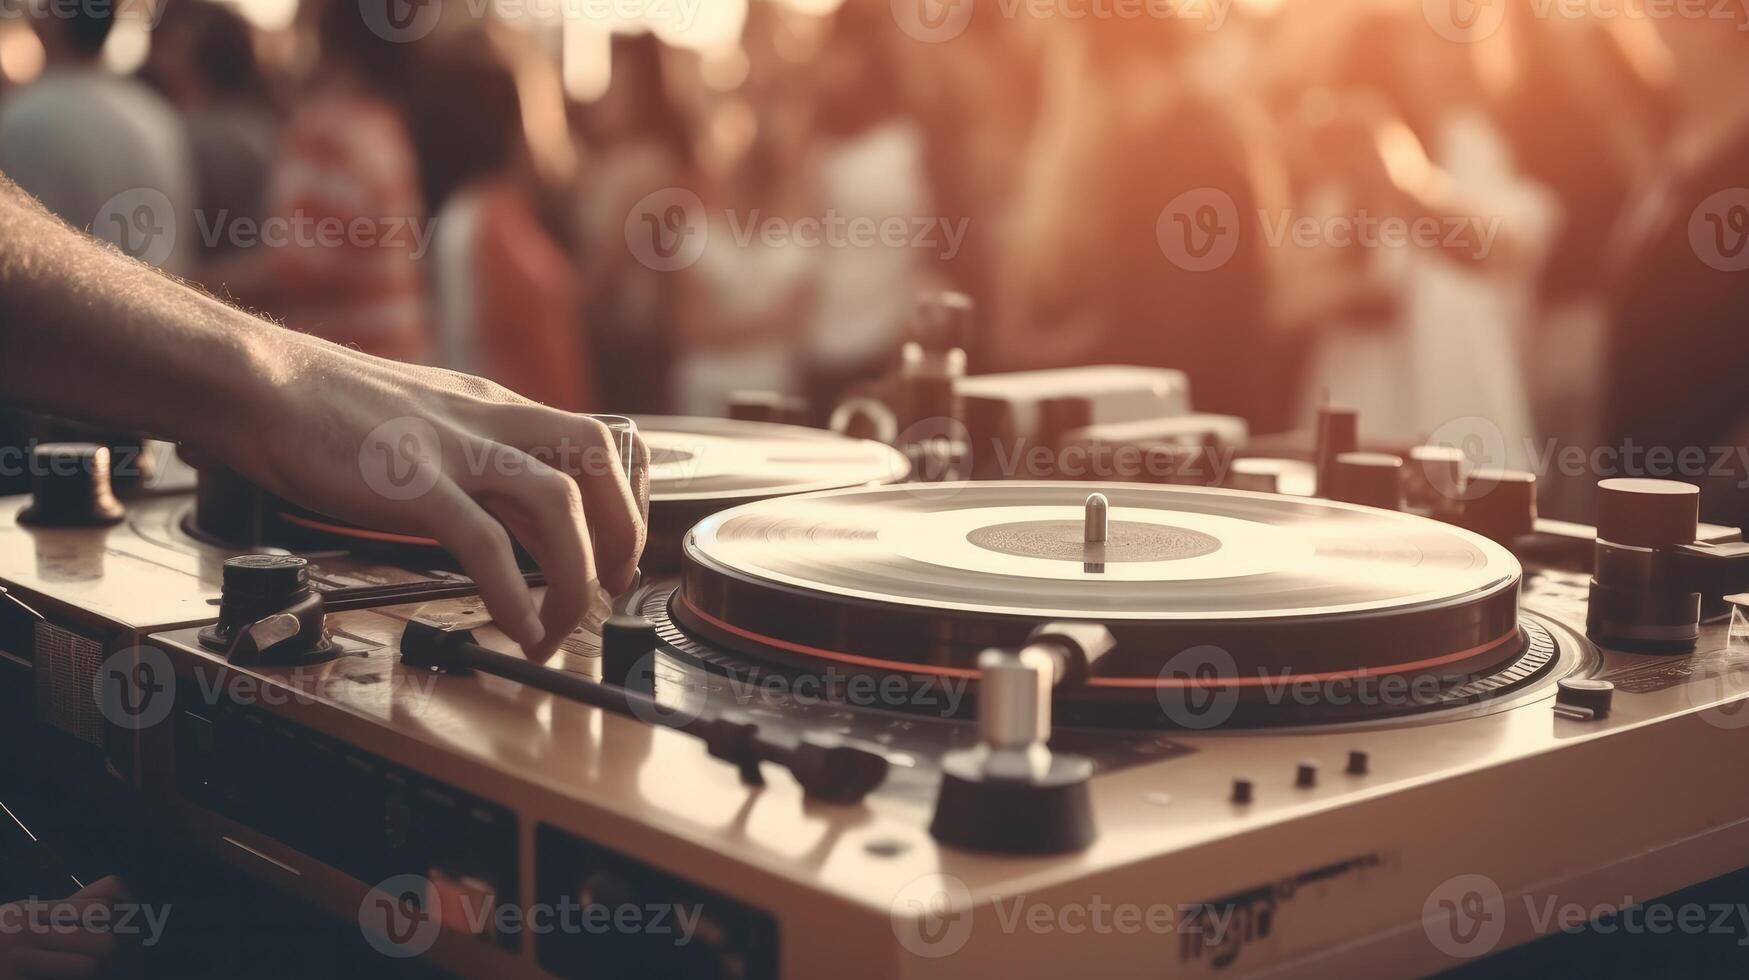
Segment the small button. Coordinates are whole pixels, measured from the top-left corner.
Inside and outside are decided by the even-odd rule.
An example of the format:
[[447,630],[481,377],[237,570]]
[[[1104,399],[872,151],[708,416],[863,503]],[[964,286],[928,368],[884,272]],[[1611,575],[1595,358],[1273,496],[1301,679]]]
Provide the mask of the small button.
[[1242,778],[1238,778],[1233,781],[1231,797],[1231,802],[1237,804],[1248,804],[1252,802],[1253,796],[1253,786],[1250,780]]
[[1369,772],[1369,757],[1367,752],[1359,750],[1351,750],[1348,754],[1348,759],[1345,771],[1351,775],[1363,775]]
[[1315,763],[1310,761],[1302,761],[1297,765],[1295,784],[1297,788],[1310,788],[1316,785],[1317,779],[1317,767]]
[[1592,718],[1602,718],[1608,715],[1612,706],[1614,686],[1610,681],[1591,678],[1562,678],[1557,685],[1557,709],[1565,709],[1564,713]]

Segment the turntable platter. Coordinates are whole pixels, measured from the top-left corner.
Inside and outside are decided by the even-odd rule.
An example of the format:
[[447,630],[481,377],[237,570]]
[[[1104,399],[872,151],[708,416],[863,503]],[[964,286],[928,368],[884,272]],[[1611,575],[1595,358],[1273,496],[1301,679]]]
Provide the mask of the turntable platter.
[[[1455,682],[1511,664],[1525,650],[1516,612],[1521,566],[1506,549],[1467,531],[1410,515],[1315,499],[1179,486],[1050,482],[907,485],[820,493],[727,510],[702,521],[686,539],[682,585],[672,604],[675,620],[745,654],[798,667],[975,676],[976,654],[990,646],[1019,646],[1034,627],[1052,621],[1098,621],[1111,629],[1119,646],[1097,665],[1089,687],[1147,691],[1179,683],[1167,668],[1183,652],[1212,647],[1227,683],[1254,686],[1285,680],[1436,673]],[[1109,500],[1106,540],[1090,545],[1084,533],[1087,499],[1096,490]]]
[[895,482],[909,476],[909,464],[903,455],[886,445],[801,426],[733,420],[671,416],[640,416],[633,418],[650,452],[650,540],[645,553],[645,570],[670,570],[678,564],[681,538],[698,520],[731,506],[777,496]]
[[651,454],[651,495],[653,504],[737,498],[748,500],[778,495],[892,482],[906,478],[910,467],[902,455],[887,445],[800,426],[677,416],[640,416],[633,418]]

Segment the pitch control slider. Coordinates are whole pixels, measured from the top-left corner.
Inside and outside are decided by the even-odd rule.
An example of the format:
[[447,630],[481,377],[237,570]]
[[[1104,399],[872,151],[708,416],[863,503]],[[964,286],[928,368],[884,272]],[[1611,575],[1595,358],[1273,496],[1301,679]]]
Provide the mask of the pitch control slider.
[[696,736],[705,742],[711,755],[736,765],[746,785],[763,786],[761,763],[770,762],[787,768],[808,795],[833,803],[858,803],[887,777],[889,761],[881,754],[841,742],[831,736],[806,734],[793,743],[773,737],[756,724],[727,714],[702,713],[696,717],[672,714],[649,695],[537,665],[519,657],[493,650],[479,644],[471,632],[416,617],[408,623],[401,640],[401,660],[407,667],[460,675],[475,671],[496,675],[567,699]]

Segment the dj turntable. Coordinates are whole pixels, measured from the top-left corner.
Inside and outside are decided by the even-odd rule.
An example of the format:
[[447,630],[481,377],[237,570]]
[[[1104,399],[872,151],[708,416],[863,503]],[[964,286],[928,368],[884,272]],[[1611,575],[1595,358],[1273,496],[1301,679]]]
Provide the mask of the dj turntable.
[[[1516,484],[1446,520],[1365,503],[1380,461],[1336,454],[1328,499],[1162,483],[908,483],[871,465],[829,488],[789,495],[750,479],[743,501],[717,496],[679,533],[674,571],[654,571],[544,664],[527,661],[453,572],[399,558],[269,548],[244,555],[185,531],[191,497],[138,503],[112,528],[2,528],[0,583],[52,628],[86,633],[122,664],[104,677],[135,714],[97,713],[101,729],[131,735],[135,761],[124,777],[201,847],[350,921],[386,956],[422,956],[461,975],[1039,977],[1095,966],[1101,975],[1417,975],[1537,938],[1544,900],[1587,907],[1668,893],[1742,865],[1749,838],[1749,786],[1671,762],[1705,757],[1712,772],[1748,764],[1749,635],[1730,597],[1747,590],[1740,536],[1696,523],[1693,495],[1679,485],[1614,480],[1596,531],[1508,514]],[[572,908],[622,915],[615,928],[591,928]]]

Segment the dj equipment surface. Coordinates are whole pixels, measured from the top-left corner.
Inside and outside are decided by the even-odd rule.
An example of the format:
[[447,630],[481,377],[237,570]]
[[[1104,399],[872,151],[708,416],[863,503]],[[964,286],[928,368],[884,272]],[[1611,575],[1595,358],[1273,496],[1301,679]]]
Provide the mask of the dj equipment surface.
[[[157,846],[193,851],[324,912],[376,954],[470,976],[814,977],[1412,975],[1448,969],[1552,935],[1542,909],[1606,909],[1682,891],[1741,868],[1749,843],[1749,741],[1749,631],[1741,616],[1748,548],[1735,531],[1698,525],[1678,485],[1605,485],[1598,529],[1533,520],[1515,477],[1477,477],[1499,496],[1450,508],[1376,476],[1388,463],[1332,444],[1315,466],[1339,500],[1168,483],[1034,481],[909,484],[891,451],[838,436],[787,434],[738,446],[744,427],[646,419],[655,501],[679,503],[688,479],[712,488],[697,515],[651,507],[675,559],[593,614],[547,663],[533,663],[497,629],[466,578],[428,546],[342,536],[235,543],[200,521],[218,491],[127,499],[114,523],[20,523],[27,499],[0,501],[0,647],[13,745],[91,793],[127,801]],[[725,453],[737,478],[674,469]],[[1254,464],[1244,478],[1290,472]]]

